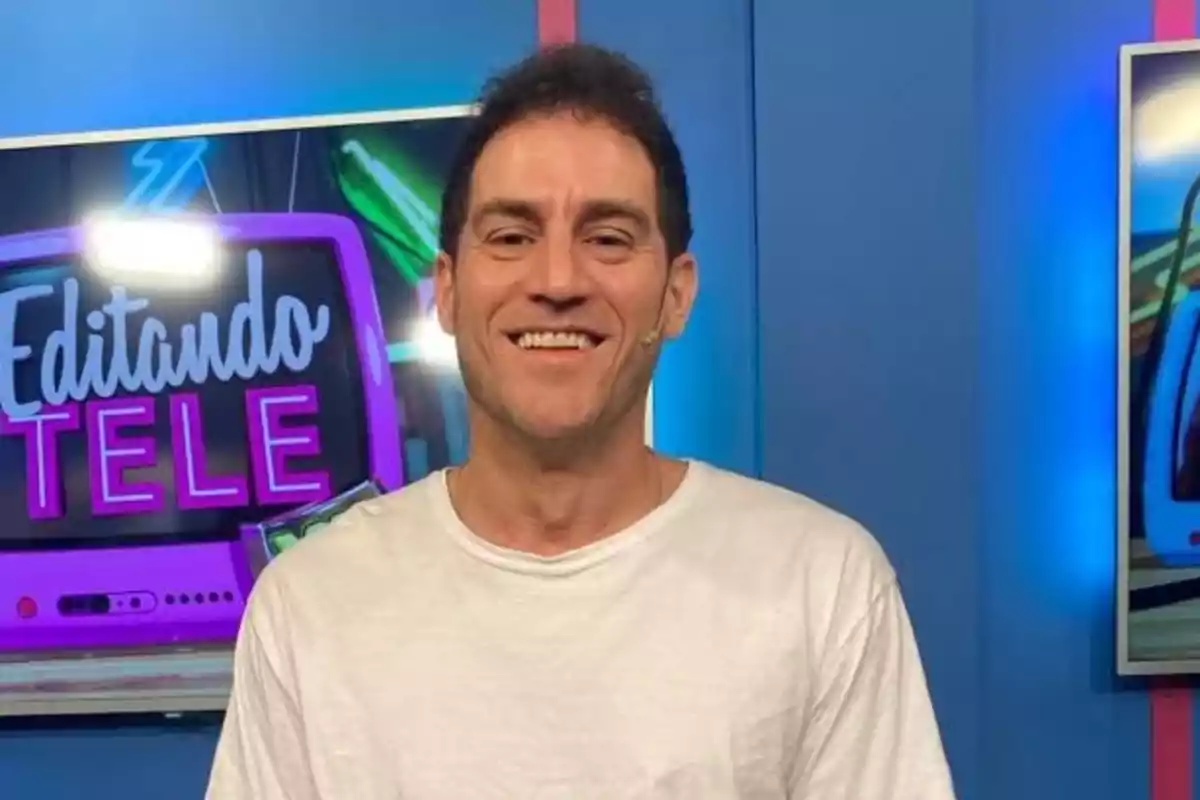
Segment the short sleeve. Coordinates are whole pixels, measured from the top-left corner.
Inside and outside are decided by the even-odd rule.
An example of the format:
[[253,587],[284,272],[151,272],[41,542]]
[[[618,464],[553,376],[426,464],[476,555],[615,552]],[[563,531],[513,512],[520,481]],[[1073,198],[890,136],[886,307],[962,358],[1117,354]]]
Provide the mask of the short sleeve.
[[284,605],[280,594],[270,580],[271,572],[269,568],[260,579],[251,596],[235,647],[232,693],[219,739],[205,800],[313,800],[317,797],[305,743],[302,720],[296,697],[291,655],[283,617]]
[[912,626],[895,579],[890,578],[877,591],[864,612],[833,642],[818,671],[815,699],[806,725],[790,795],[794,800],[955,800],[953,787]]

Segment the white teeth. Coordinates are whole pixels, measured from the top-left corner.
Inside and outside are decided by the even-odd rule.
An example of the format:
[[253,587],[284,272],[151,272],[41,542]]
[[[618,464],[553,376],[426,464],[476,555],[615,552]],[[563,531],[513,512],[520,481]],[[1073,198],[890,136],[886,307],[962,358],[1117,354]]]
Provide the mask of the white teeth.
[[518,336],[517,345],[523,349],[589,349],[594,347],[593,341],[588,335],[576,332],[546,331],[542,332],[527,332]]

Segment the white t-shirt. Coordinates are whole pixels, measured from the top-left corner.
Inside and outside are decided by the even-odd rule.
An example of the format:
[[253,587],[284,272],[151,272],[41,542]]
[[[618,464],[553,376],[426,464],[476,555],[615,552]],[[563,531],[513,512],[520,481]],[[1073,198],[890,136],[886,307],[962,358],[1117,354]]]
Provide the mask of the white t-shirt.
[[499,548],[473,535],[453,512],[443,472],[359,507],[275,560],[256,584],[239,638],[232,696],[207,793],[210,800],[769,800],[953,800],[953,790],[914,637],[892,569],[877,543],[856,523],[792,492],[693,461],[681,486],[667,502],[626,530],[580,550],[549,558]]

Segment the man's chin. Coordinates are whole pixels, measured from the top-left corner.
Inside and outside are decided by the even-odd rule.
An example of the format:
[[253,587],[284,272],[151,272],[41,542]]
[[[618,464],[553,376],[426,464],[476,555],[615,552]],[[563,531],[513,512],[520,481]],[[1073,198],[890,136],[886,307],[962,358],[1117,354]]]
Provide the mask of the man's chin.
[[493,423],[522,445],[533,449],[551,451],[567,448],[581,449],[604,434],[603,407],[582,401],[571,403],[538,402],[536,398],[531,402],[503,402],[498,398],[481,395],[472,397],[475,403]]
[[595,431],[594,418],[565,418],[551,419],[542,418],[538,419],[516,419],[518,429],[522,437],[533,443],[542,442],[548,445],[565,442],[581,442],[591,437]]

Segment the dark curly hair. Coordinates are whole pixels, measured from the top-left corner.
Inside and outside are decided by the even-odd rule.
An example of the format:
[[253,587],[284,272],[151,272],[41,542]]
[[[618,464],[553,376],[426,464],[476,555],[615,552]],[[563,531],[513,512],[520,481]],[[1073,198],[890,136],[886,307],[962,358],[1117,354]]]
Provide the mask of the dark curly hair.
[[649,77],[627,57],[593,45],[571,44],[550,47],[530,56],[488,82],[480,99],[480,110],[471,123],[450,170],[442,199],[440,246],[453,260],[468,213],[470,181],[479,157],[490,140],[508,126],[540,114],[569,111],[583,118],[601,118],[619,131],[637,140],[644,148],[657,174],[658,221],[664,237],[669,260],[687,251],[692,233],[686,172],[676,140],[662,112]]

